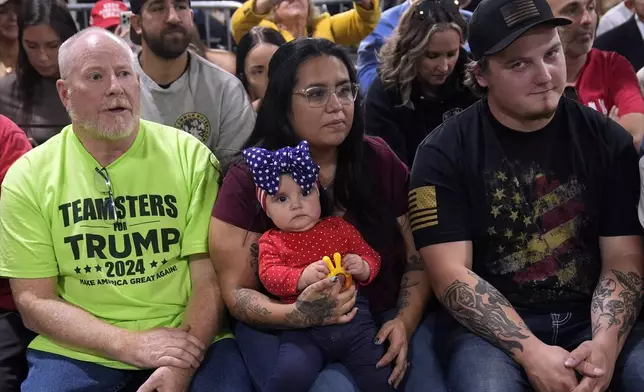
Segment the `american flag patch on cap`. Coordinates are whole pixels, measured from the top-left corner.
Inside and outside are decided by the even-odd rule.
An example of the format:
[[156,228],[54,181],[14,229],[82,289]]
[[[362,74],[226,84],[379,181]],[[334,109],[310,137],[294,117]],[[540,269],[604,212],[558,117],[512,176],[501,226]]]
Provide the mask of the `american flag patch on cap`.
[[516,0],[509,3],[500,8],[501,13],[508,28],[511,27],[526,20],[541,16],[533,0]]

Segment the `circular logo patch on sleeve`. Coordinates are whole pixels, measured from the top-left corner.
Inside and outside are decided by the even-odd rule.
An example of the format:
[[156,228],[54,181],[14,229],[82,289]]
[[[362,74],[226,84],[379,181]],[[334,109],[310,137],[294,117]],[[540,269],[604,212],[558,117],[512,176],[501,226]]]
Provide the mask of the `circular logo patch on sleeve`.
[[191,134],[204,143],[208,140],[211,134],[211,125],[207,117],[200,113],[194,112],[189,112],[181,115],[177,120],[175,124],[175,127]]

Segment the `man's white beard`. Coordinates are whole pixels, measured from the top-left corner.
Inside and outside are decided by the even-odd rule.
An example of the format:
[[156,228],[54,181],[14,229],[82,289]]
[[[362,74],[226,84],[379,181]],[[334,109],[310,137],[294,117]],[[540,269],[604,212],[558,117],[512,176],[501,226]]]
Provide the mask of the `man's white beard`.
[[82,118],[76,114],[71,106],[68,111],[73,124],[81,128],[85,131],[96,137],[97,139],[114,141],[124,139],[131,135],[138,126],[140,118],[138,114],[133,113],[132,117],[132,121],[127,121],[121,116],[114,116],[114,121],[107,126],[103,126],[98,118],[90,120]]

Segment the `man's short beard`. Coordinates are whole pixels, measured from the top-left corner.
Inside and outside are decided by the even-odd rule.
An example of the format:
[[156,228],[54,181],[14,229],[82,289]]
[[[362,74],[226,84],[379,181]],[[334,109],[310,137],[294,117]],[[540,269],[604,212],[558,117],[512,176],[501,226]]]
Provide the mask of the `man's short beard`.
[[157,56],[164,59],[169,60],[175,59],[182,55],[187,49],[190,43],[191,37],[189,33],[184,30],[185,35],[184,39],[174,45],[165,41],[164,37],[165,31],[161,31],[158,37],[154,37],[147,33],[145,29],[142,29],[141,35],[150,50]]
[[126,138],[131,135],[138,126],[140,121],[138,114],[133,114],[133,119],[131,123],[128,127],[122,117],[116,117],[112,125],[108,128],[103,127],[97,118],[89,120],[82,118],[76,114],[74,110],[71,107],[68,111],[73,124],[80,128],[85,132],[90,134],[97,139],[101,140],[116,141]]

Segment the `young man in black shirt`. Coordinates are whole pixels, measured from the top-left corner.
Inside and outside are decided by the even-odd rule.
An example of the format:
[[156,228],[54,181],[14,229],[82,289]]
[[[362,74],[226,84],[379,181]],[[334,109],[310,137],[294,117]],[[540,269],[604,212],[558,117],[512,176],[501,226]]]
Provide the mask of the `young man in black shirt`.
[[459,392],[567,391],[639,391],[644,382],[644,323],[636,322],[643,300],[644,255],[637,211],[639,192],[638,157],[629,134],[618,124],[589,108],[562,96],[566,81],[566,67],[557,28],[570,22],[555,17],[545,0],[483,0],[470,21],[470,46],[476,62],[470,76],[478,88],[486,91],[485,98],[455,117],[450,118],[420,145],[413,165],[409,198],[411,223],[416,244],[423,256],[433,287],[445,309],[442,327],[437,333],[442,358],[446,361],[450,389]]

